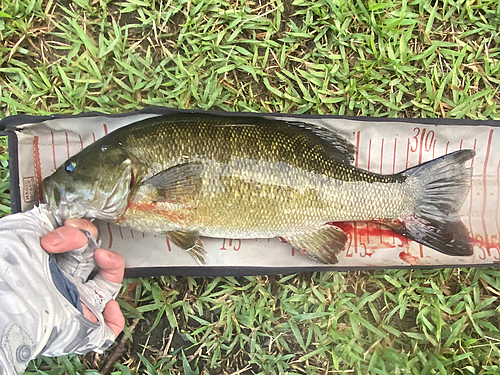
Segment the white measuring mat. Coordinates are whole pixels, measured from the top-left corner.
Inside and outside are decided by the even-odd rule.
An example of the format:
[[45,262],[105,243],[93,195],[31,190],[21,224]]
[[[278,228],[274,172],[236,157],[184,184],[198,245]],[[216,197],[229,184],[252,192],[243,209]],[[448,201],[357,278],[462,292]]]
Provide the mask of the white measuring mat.
[[[370,267],[448,266],[492,264],[500,261],[500,146],[500,127],[475,125],[432,125],[401,121],[371,121],[315,116],[311,118],[303,117],[285,117],[292,120],[303,121],[332,129],[347,138],[356,146],[357,152],[354,165],[359,168],[382,174],[393,174],[459,149],[474,149],[477,155],[466,164],[473,168],[470,193],[460,212],[463,221],[470,231],[474,247],[474,254],[469,257],[448,256],[404,238],[388,228],[375,223],[351,222],[341,224],[349,239],[347,251],[341,252],[338,263],[331,268]],[[201,266],[187,253],[177,248],[165,236],[139,232],[104,222],[97,222],[104,247],[120,252],[126,259],[127,268],[212,267],[275,267],[312,269],[325,266],[308,257],[292,250],[291,246],[276,239],[247,240],[203,238],[207,254],[207,265]],[[142,113],[121,117],[98,116],[51,119],[37,123],[15,126],[18,140],[19,178],[22,212],[38,203],[41,181],[68,158],[104,135],[120,127],[154,115]]]

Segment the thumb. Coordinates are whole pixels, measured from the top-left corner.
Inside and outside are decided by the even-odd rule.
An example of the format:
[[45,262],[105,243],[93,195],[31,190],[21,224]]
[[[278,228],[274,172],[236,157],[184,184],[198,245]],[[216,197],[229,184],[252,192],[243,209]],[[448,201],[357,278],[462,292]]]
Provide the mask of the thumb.
[[64,226],[56,229],[40,238],[40,246],[46,251],[50,253],[57,254],[79,249],[86,245],[88,240],[85,234],[77,228],[68,226]]

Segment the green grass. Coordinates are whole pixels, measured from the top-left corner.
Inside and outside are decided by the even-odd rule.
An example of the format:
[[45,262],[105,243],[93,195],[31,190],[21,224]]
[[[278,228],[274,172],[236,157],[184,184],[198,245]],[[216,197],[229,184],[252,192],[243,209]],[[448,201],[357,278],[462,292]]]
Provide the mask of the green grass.
[[[331,0],[260,1],[184,0],[111,2],[107,1],[0,0],[0,110],[4,115],[62,113],[76,113],[88,110],[124,112],[151,105],[241,111],[333,114],[402,117],[434,117],[500,119],[500,8],[494,0],[335,1]],[[500,316],[499,312],[500,272],[495,269],[403,270],[259,277],[221,278],[166,277],[126,281],[120,301],[129,323],[137,323],[114,369],[112,374],[227,374],[231,373],[362,374],[500,374]],[[69,356],[57,359],[37,359],[30,364],[29,374],[94,374],[106,364],[113,350],[103,355]],[[0,200],[9,186],[0,183]]]
[[8,152],[7,137],[0,137],[0,217],[10,213],[10,175],[8,165]]
[[22,111],[33,113],[78,112],[92,107],[114,112],[121,112],[149,105],[165,105],[186,108],[207,108],[229,110],[328,113],[355,115],[388,116],[498,118],[499,46],[500,9],[496,0],[435,2],[424,0],[389,2],[334,1],[330,0],[283,2],[169,1],[91,2],[80,0],[68,5],[56,1],[3,1],[0,27],[2,36],[0,73],[5,81],[0,98],[0,108],[10,115]]

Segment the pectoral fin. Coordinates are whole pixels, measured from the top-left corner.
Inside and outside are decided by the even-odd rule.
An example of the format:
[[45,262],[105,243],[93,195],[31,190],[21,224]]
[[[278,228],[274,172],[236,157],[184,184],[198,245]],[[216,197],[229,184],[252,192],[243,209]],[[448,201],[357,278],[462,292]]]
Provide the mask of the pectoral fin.
[[340,228],[330,225],[326,225],[318,229],[283,238],[288,242],[297,250],[304,250],[312,257],[317,260],[326,264],[333,264],[337,262],[337,255],[346,248],[347,236]]
[[203,168],[202,163],[194,162],[175,166],[165,170],[155,175],[144,181],[143,186],[153,188],[156,192],[154,199],[156,201],[167,201],[173,203],[186,203],[194,199],[199,191],[201,186],[201,175]]
[[205,252],[202,240],[198,238],[200,237],[198,232],[181,231],[171,231],[166,233],[167,237],[176,245],[182,249],[188,251],[201,265],[205,264]]

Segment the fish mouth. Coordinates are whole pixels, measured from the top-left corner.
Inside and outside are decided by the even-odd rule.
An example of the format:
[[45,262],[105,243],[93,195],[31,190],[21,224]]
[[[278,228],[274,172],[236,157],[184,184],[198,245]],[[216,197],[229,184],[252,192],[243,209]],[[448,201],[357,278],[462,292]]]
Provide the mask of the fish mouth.
[[90,220],[95,219],[114,220],[123,215],[128,207],[128,198],[130,191],[130,178],[121,178],[117,184],[110,193],[103,192],[99,187],[98,181],[90,188],[81,188],[75,191],[69,191],[62,185],[51,179],[47,179],[42,182],[43,198],[44,202],[55,217],[58,224],[61,225],[69,218],[85,218]]
[[54,216],[58,224],[59,225],[63,225],[64,221],[72,217],[80,218],[85,216],[87,210],[84,209],[82,205],[75,202],[68,201],[68,198],[62,186],[53,181],[47,180],[42,181],[43,201],[47,206]]
[[61,201],[61,191],[58,186],[54,183],[50,183],[50,181],[46,180],[45,179],[42,183],[42,189],[43,193],[42,202],[47,204],[52,207],[58,207]]

